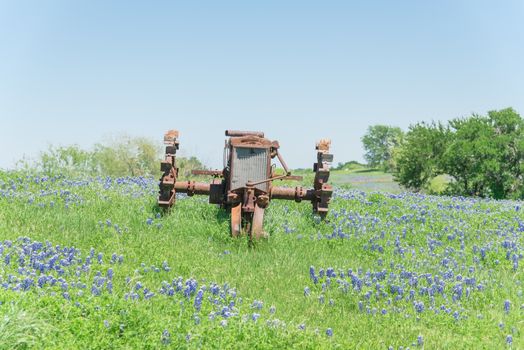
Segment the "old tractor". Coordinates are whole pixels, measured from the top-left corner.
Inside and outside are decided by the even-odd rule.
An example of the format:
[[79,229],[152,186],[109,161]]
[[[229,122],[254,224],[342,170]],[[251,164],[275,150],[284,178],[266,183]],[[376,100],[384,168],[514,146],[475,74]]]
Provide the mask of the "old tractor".
[[[302,180],[301,176],[292,176],[279,150],[279,143],[265,138],[263,132],[225,130],[225,135],[229,137],[224,146],[223,170],[193,170],[192,175],[208,175],[214,177],[211,183],[178,180],[178,170],[176,162],[176,152],[179,148],[179,133],[175,130],[171,130],[164,134],[165,158],[161,163],[162,176],[159,185],[158,206],[169,210],[176,202],[176,193],[184,193],[189,196],[204,195],[209,196],[209,203],[218,204],[230,213],[231,235],[235,237],[244,234],[257,239],[265,236],[263,229],[264,212],[272,199],[293,200],[297,202],[310,201],[314,212],[324,219],[327,214],[329,201],[332,195],[332,187],[328,182],[333,155],[329,153],[330,141],[324,139],[316,144],[317,160],[313,167],[315,174],[313,188],[293,187],[280,187],[272,185],[275,180]],[[284,174],[278,175],[272,161],[276,157],[284,170]]]

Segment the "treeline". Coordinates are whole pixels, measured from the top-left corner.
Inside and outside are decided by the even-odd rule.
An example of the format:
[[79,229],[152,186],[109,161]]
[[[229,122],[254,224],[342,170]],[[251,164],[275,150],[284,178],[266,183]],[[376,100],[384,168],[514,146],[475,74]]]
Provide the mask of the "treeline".
[[[93,146],[91,150],[82,149],[78,145],[62,146],[50,146],[48,150],[41,153],[35,162],[24,160],[19,163],[20,168],[36,169],[47,175],[55,175],[62,174],[72,176],[160,176],[160,161],[163,156],[163,148],[160,144],[146,138],[138,137],[121,136]],[[177,165],[180,169],[180,176],[188,177],[192,169],[205,169],[204,165],[195,157],[186,158],[177,156]]]
[[[429,189],[430,182],[438,176],[442,176],[448,180],[444,193],[456,195],[487,197],[500,199],[505,198],[524,198],[524,120],[514,109],[509,108],[501,110],[488,112],[486,116],[474,114],[465,118],[457,118],[445,123],[418,123],[411,125],[405,134],[397,128],[382,126],[370,127],[362,140],[367,153],[366,158],[370,164],[376,164],[393,173],[395,179],[405,188],[416,191]],[[378,134],[384,136],[379,142],[371,142]],[[383,129],[390,129],[386,133]]]

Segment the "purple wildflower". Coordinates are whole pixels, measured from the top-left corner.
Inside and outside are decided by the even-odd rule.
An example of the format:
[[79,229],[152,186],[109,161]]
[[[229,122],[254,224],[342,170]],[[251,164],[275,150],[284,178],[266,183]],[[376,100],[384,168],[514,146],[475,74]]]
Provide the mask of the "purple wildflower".
[[331,328],[327,328],[326,333],[326,334],[328,337],[332,337],[333,335],[333,330]]
[[505,300],[504,303],[504,310],[507,314],[508,313],[510,312],[511,302],[509,300]]
[[304,290],[304,296],[307,297],[310,295],[310,289],[309,287],[305,287]]

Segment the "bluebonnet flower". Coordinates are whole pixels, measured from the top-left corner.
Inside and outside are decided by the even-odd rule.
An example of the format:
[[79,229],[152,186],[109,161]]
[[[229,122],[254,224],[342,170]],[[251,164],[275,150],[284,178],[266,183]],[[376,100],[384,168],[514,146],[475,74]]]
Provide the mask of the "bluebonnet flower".
[[511,302],[509,300],[505,300],[504,303],[504,310],[507,314],[508,313],[510,312]]
[[306,296],[306,297],[310,295],[310,291],[309,287],[305,287],[304,290],[304,296]]
[[197,294],[194,301],[194,306],[197,311],[199,311],[201,310],[201,306],[203,295],[203,291],[204,290],[200,289]]
[[260,316],[261,315],[257,313],[253,313],[251,316],[251,318],[253,321],[257,321]]
[[328,337],[332,337],[333,335],[333,330],[331,328],[327,328],[326,333],[326,334]]
[[330,267],[328,268],[327,268],[326,272],[326,276],[329,277],[336,277],[336,274],[334,273],[334,269]]
[[147,218],[146,223],[147,225],[151,225],[153,223],[153,219],[151,218]]
[[424,310],[424,304],[421,300],[420,302],[415,301],[414,304],[415,309],[418,313],[422,313]]
[[276,311],[276,307],[272,305],[269,310],[270,314],[274,314]]
[[220,288],[216,284],[212,284],[210,287],[210,291],[213,295],[217,295],[219,292]]
[[166,329],[162,332],[161,339],[162,344],[167,345],[171,343],[171,336],[168,330]]
[[309,271],[310,277],[314,282],[315,284],[318,283],[318,279],[315,274],[315,270],[313,266],[310,266]]
[[506,343],[509,345],[511,345],[513,341],[512,335],[507,335],[506,338]]
[[29,278],[26,278],[22,280],[21,285],[21,289],[24,291],[28,291],[30,289],[34,282],[33,279]]
[[251,307],[259,310],[263,308],[263,303],[262,301],[254,300],[252,305]]
[[417,338],[417,342],[418,346],[423,346],[424,342],[422,335],[419,335]]
[[92,295],[96,296],[100,296],[101,294],[101,290],[95,285],[93,285],[91,289],[91,291]]

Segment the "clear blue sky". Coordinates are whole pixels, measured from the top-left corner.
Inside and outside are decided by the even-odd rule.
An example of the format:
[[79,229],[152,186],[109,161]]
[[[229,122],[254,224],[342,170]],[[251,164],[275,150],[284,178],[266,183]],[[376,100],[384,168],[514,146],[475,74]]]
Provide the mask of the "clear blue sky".
[[279,140],[286,160],[292,168],[310,166],[314,160],[314,142],[321,137],[332,138],[335,161],[362,160],[361,137],[369,125],[381,123],[405,128],[417,121],[444,120],[511,106],[524,115],[524,1],[414,1],[141,1],[0,1],[0,168],[10,167],[24,154],[33,156],[50,145],[78,144],[87,148],[108,136],[123,133],[161,140],[164,131],[173,127],[181,130],[181,148],[184,155],[196,155],[212,167],[220,164],[225,129],[263,130],[269,138]]

